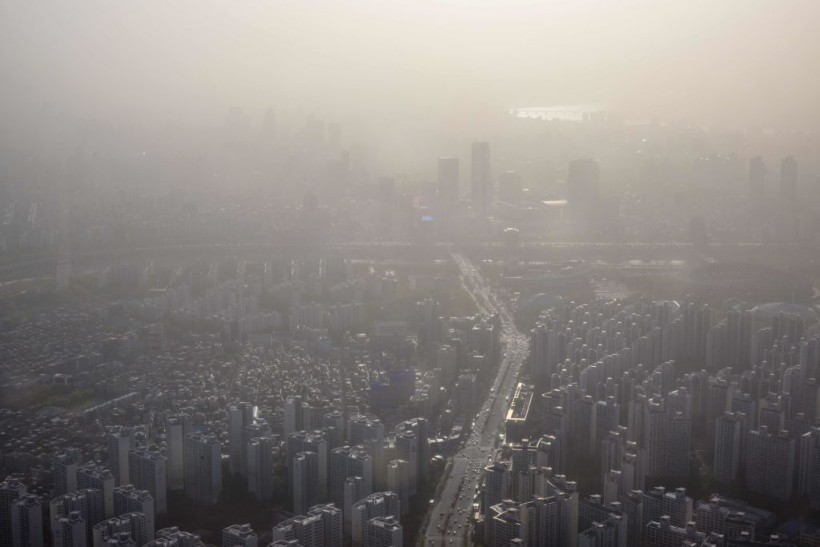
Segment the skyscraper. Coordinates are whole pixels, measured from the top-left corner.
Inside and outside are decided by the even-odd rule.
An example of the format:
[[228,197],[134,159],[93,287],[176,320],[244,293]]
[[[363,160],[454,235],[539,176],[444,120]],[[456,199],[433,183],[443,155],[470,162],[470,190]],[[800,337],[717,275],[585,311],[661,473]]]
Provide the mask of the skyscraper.
[[472,205],[476,215],[481,218],[487,217],[493,197],[492,177],[490,159],[490,144],[487,142],[473,142],[471,146],[471,197]]

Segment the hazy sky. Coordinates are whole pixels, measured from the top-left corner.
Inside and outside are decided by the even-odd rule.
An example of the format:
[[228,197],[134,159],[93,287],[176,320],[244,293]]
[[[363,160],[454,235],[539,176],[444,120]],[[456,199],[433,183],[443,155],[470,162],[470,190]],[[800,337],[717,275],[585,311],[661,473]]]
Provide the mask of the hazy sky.
[[810,129],[820,120],[820,31],[820,0],[603,1],[433,0],[90,0],[0,1],[0,88],[2,108],[12,110],[46,101],[72,114],[155,114],[160,118],[220,117],[233,104],[252,110],[270,106],[282,113],[313,113],[341,119],[366,112],[379,116],[395,108],[411,117],[429,115],[458,118],[506,107],[601,102],[632,116],[691,120],[699,123]]

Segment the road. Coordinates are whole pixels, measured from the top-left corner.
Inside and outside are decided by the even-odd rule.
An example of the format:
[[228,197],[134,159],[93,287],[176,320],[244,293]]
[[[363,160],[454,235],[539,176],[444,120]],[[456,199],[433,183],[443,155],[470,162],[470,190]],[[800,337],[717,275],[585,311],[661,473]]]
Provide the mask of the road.
[[448,475],[430,514],[424,540],[426,545],[464,545],[469,543],[469,521],[475,496],[478,490],[484,467],[493,460],[495,439],[503,422],[514,390],[520,367],[528,352],[529,338],[516,329],[512,315],[504,303],[498,298],[473,264],[464,255],[454,254],[453,258],[459,267],[462,282],[473,297],[481,310],[486,313],[499,313],[503,329],[502,340],[507,344],[498,373],[491,387],[489,396],[478,412],[467,440],[454,458]]

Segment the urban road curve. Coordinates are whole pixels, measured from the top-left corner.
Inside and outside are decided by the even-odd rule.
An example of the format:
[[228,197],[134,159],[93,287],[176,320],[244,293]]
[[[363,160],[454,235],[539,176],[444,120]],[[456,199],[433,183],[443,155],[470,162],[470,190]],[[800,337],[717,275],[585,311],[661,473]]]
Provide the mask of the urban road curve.
[[462,283],[472,296],[483,313],[499,313],[502,326],[502,347],[505,346],[497,375],[492,384],[488,396],[476,413],[468,438],[454,457],[437,500],[433,503],[423,538],[424,545],[469,545],[470,516],[475,497],[478,491],[484,467],[493,461],[496,442],[514,391],[520,368],[528,353],[529,338],[515,327],[512,315],[504,302],[500,300],[475,266],[463,255],[453,253],[452,257],[458,266]]

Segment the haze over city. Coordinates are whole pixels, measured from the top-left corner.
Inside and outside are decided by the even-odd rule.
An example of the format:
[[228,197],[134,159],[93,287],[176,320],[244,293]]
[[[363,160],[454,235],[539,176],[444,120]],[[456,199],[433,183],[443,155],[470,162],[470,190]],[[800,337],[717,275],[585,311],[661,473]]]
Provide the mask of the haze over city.
[[811,546],[820,544],[820,74],[820,3],[811,0],[741,1],[326,0],[127,2],[0,2],[0,547],[377,547],[428,546],[695,547]]

